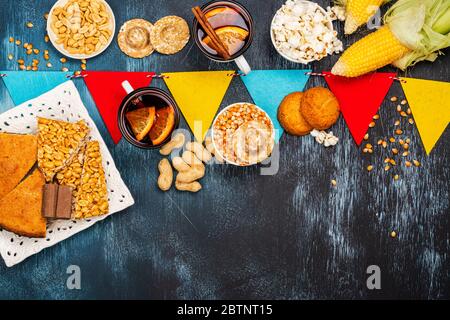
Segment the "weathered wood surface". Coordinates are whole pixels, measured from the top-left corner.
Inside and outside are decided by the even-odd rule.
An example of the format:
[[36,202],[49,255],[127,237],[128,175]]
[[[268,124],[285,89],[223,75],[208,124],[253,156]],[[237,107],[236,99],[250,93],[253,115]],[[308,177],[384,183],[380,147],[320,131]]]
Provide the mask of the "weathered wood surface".
[[[426,157],[416,129],[412,125],[405,130],[411,139],[412,152],[424,165],[419,169],[399,168],[400,180],[396,182],[381,169],[384,154],[378,150],[371,156],[363,155],[353,142],[342,118],[332,130],[342,139],[336,148],[324,149],[308,137],[300,139],[284,135],[281,141],[281,160],[278,175],[261,177],[255,168],[242,169],[224,166],[211,167],[203,182],[204,190],[195,195],[179,193],[173,190],[168,193],[159,192],[156,187],[158,152],[137,150],[124,141],[114,146],[83,83],[76,81],[83,99],[108,144],[117,165],[136,200],[135,206],[96,225],[88,230],[9,269],[0,262],[0,298],[159,298],[168,299],[265,298],[288,299],[333,298],[450,298],[450,288],[450,220],[449,200],[450,186],[450,130],[446,131],[430,157]],[[52,1],[0,0],[0,69],[17,70],[17,65],[7,60],[7,54],[23,55],[23,49],[8,44],[8,36],[14,36],[41,49],[49,48],[55,68],[59,68],[56,51],[43,41],[44,27],[43,14],[51,8]],[[88,62],[88,69],[168,72],[174,71],[234,69],[232,64],[213,63],[204,58],[191,41],[182,52],[174,56],[153,55],[143,60],[134,60],[123,55],[115,42],[104,54]],[[254,14],[257,30],[255,42],[246,55],[254,69],[274,69],[303,68],[278,57],[270,42],[269,25],[274,13],[284,0],[241,0]],[[190,8],[199,1],[153,0],[149,1],[111,0],[118,27],[129,18],[142,17],[153,22],[166,15],[179,15],[191,21]],[[408,76],[449,82],[450,56],[442,56],[434,64],[422,63],[408,72]],[[381,119],[371,133],[371,142],[390,135],[398,113],[387,100],[380,111]],[[379,265],[382,272],[382,291],[369,291],[366,287],[366,267],[373,264]],[[66,290],[66,267],[71,264],[80,265],[82,272],[82,290]],[[222,106],[250,99],[242,83],[235,78]],[[329,70],[338,57],[334,56],[309,66],[316,71]],[[0,84],[0,112],[13,106],[6,89]],[[389,94],[403,97],[400,84],[395,82]],[[322,78],[312,78],[307,86],[325,85]],[[344,38],[348,45],[368,31],[361,31],[358,35]],[[377,169],[369,175],[365,169],[368,164],[375,164]],[[34,29],[26,29],[25,21],[33,21]],[[389,235],[392,229],[399,233],[394,240]],[[330,179],[337,179],[337,187],[331,187]],[[70,62],[71,69],[78,69],[78,63]],[[162,81],[155,81],[154,85],[164,88]],[[330,1],[318,1],[327,6]]]

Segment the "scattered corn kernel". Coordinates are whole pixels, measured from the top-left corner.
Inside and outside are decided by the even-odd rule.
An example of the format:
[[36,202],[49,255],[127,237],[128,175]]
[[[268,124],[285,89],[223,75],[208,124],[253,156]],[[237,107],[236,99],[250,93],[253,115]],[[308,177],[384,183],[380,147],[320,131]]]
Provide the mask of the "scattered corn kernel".
[[84,64],[88,63],[87,62],[86,59],[81,59],[81,63]]
[[33,53],[36,54],[36,55],[40,53],[40,50],[36,48],[34,50],[33,48]]
[[395,134],[399,135],[403,134],[403,131],[401,129],[397,129],[395,132]]
[[373,116],[374,121],[375,120],[377,120],[381,117],[377,114]]
[[397,111],[400,112],[402,111],[402,108],[399,104],[397,107]]
[[27,55],[28,55],[32,54],[33,50],[31,49],[29,49],[26,51]]
[[370,129],[371,128],[375,127],[375,122],[371,122],[369,125]]
[[400,121],[398,120],[396,120],[394,124],[396,126],[400,125]]
[[367,132],[364,137],[364,140],[368,141],[367,140],[369,139],[369,135]]
[[19,67],[20,70],[25,70],[26,68],[27,67],[23,64],[19,65]]
[[408,121],[412,126],[414,124],[414,120],[411,118],[409,118]]
[[390,159],[389,163],[393,166],[396,166],[396,161],[394,159]]
[[388,165],[386,165],[384,169],[385,171],[389,171],[391,167]]
[[389,138],[389,140],[391,143],[395,143],[396,141],[397,140],[393,137]]
[[396,155],[398,154],[398,149],[397,148],[393,148],[392,151],[393,154]]
[[27,22],[26,25],[28,28],[32,28],[34,26],[32,22]]
[[409,107],[406,112],[408,115],[411,115],[412,113],[411,109]]
[[369,165],[367,168],[367,171],[371,172],[373,169],[373,165]]
[[379,139],[377,142],[378,145],[381,145],[383,141],[382,139]]
[[367,144],[366,145],[367,150],[368,149],[372,149],[374,147],[369,143]]
[[331,179],[331,182],[332,186],[336,186],[337,185],[337,181],[333,179],[332,181]]
[[407,117],[407,113],[405,111],[401,111],[400,114],[402,117]]
[[8,54],[8,60],[12,60],[13,59],[13,55],[12,54]]
[[21,44],[21,40],[16,40],[15,43],[16,45],[20,45]]
[[80,66],[82,70],[86,70],[86,64],[81,64],[81,66]]
[[9,37],[9,42],[12,43],[14,42],[14,38],[13,37]]
[[403,148],[404,150],[408,150],[409,149],[409,145],[410,144],[407,143],[403,144]]
[[47,35],[44,36],[44,40],[47,44],[49,41],[49,36]]
[[67,67],[63,67],[61,70],[61,71],[66,72],[68,71],[68,68]]
[[397,173],[395,176],[394,174],[394,179],[395,181],[399,180],[399,176]]
[[407,100],[403,99],[400,103],[402,104],[400,105],[406,105],[407,104]]
[[45,14],[44,12],[44,19],[47,20],[49,15],[50,14],[46,12]]
[[391,103],[392,102],[395,102],[399,99],[395,96],[394,96],[390,98]]
[[404,151],[402,154],[403,157],[405,157],[409,155],[409,151]]
[[383,148],[387,148],[387,143],[388,142],[384,141],[383,140],[382,145]]
[[61,63],[66,63],[67,61],[68,60],[64,57],[60,58],[60,60]]
[[413,164],[417,167],[420,167],[421,165],[421,163],[419,161],[415,160],[413,160]]
[[24,60],[22,59],[18,59],[17,62],[19,64],[24,64]]
[[52,68],[52,64],[49,62],[45,65],[49,68]]
[[397,234],[395,231],[392,231],[390,234],[390,235],[392,238],[396,238]]
[[405,161],[405,166],[407,167],[411,167],[412,165],[413,164],[409,161]]

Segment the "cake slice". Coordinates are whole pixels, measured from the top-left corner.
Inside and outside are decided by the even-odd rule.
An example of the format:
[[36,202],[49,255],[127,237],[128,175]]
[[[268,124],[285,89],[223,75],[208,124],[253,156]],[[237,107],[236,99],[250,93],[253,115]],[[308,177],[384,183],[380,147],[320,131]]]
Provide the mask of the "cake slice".
[[4,133],[0,133],[0,200],[7,194],[14,189],[30,170],[37,160],[37,137],[33,135],[28,135]]
[[38,163],[39,167],[43,173],[47,182],[52,182],[56,173],[60,171],[70,164],[81,148],[86,142],[87,136],[89,132],[89,128],[83,120],[73,123],[50,119],[38,118]]
[[76,200],[74,217],[77,219],[87,218],[107,214],[109,210],[108,196],[104,170],[102,164],[102,158],[98,141],[91,141],[87,143],[84,157],[83,168],[81,176],[81,183],[78,189]]
[[0,226],[6,230],[13,232],[19,235],[30,237],[40,237],[42,238],[46,236],[46,220],[42,217],[41,210],[42,206],[43,188],[45,181],[43,174],[37,169],[24,180],[12,191],[0,200]]

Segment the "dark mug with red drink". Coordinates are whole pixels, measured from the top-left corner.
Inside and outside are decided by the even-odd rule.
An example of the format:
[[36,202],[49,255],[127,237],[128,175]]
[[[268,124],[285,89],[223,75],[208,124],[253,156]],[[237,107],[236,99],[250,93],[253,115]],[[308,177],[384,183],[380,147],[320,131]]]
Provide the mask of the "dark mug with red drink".
[[121,84],[128,95],[123,100],[119,109],[118,116],[119,129],[124,137],[130,144],[143,149],[152,149],[159,148],[170,141],[172,132],[178,128],[180,117],[180,113],[177,105],[173,98],[167,93],[160,89],[152,87],[147,87],[134,89],[127,80]]
[[249,12],[244,6],[237,2],[236,1],[213,1],[208,3],[201,7],[203,17],[207,20],[217,36],[226,48],[228,54],[225,58],[215,47],[214,42],[208,34],[197,17],[193,20],[193,33],[195,42],[203,54],[212,60],[219,62],[227,62],[234,61],[244,74],[247,74],[252,70],[243,55],[251,45],[254,35],[254,23],[252,17]]

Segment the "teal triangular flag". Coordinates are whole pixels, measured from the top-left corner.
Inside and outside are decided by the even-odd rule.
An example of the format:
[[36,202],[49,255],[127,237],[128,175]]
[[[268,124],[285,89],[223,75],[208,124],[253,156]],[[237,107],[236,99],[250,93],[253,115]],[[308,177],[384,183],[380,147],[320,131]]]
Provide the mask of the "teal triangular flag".
[[303,91],[304,88],[309,78],[309,73],[312,70],[257,70],[251,72],[245,76],[241,77],[249,92],[255,104],[263,109],[271,118],[274,124],[276,131],[276,141],[280,140],[283,130],[277,119],[277,111],[280,104],[284,97],[292,92]]
[[5,74],[2,78],[6,86],[15,105],[19,105],[29,100],[37,97],[44,93],[69,80],[69,76],[73,74],[72,72],[50,71],[0,71],[0,74]]

